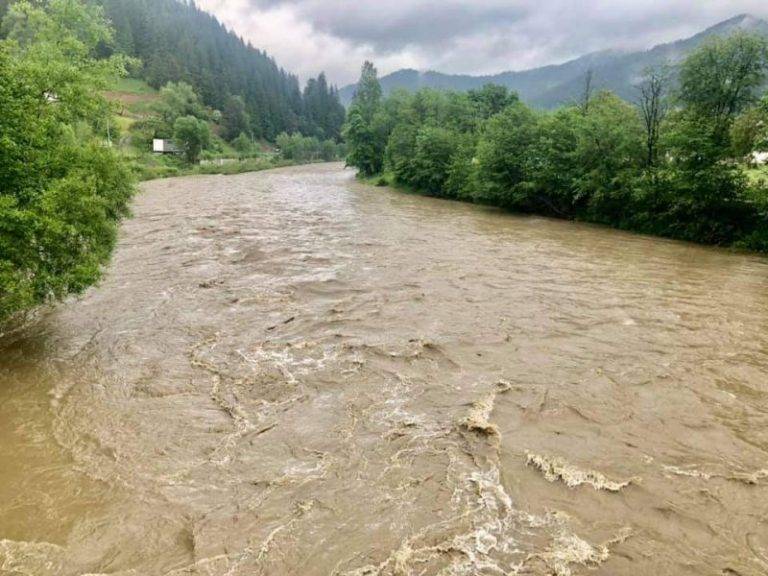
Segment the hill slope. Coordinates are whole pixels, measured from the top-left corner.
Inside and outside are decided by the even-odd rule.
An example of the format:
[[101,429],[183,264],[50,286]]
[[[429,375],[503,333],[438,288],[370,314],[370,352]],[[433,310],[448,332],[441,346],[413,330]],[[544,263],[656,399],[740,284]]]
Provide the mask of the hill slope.
[[[605,51],[593,53],[559,65],[553,65],[520,72],[508,72],[486,76],[452,75],[431,71],[423,73],[415,70],[401,70],[381,78],[381,84],[386,94],[396,89],[414,90],[424,87],[464,91],[479,88],[488,83],[503,85],[517,92],[525,102],[538,107],[552,108],[578,98],[583,91],[585,75],[589,69],[593,71],[595,88],[611,90],[624,98],[631,99],[636,96],[635,84],[645,68],[666,62],[677,63],[709,37],[726,35],[742,30],[768,35],[768,22],[749,15],[740,15],[716,25],[690,38],[667,44],[660,45],[646,51],[625,53],[617,51]],[[340,91],[342,101],[347,104],[354,95],[357,86],[351,84]]]
[[[297,78],[285,71],[266,53],[255,48],[230,31],[213,16],[187,0],[89,0],[102,6],[115,31],[115,46],[104,47],[104,54],[117,51],[141,60],[143,67],[135,74],[156,89],[169,82],[183,81],[191,84],[207,106],[224,111],[232,96],[242,97],[250,120],[250,129],[257,138],[273,139],[278,133],[300,131],[305,134],[322,138],[338,138],[345,112],[339,103],[337,89],[328,86],[324,76],[308,81],[308,90],[302,91]],[[5,13],[13,0],[0,0],[0,20]]]
[[230,31],[213,16],[197,7],[194,3],[175,0],[95,0],[102,4],[115,29],[116,50],[143,60],[144,68],[139,75],[156,89],[170,81],[185,81],[193,86],[208,106],[224,111],[231,95],[242,96],[251,119],[251,129],[257,137],[272,139],[282,131],[292,132],[297,131],[321,137],[338,137],[343,115],[335,88],[327,86],[324,78],[316,82],[310,81],[314,91],[302,93],[297,78],[283,70],[268,54],[255,48]]

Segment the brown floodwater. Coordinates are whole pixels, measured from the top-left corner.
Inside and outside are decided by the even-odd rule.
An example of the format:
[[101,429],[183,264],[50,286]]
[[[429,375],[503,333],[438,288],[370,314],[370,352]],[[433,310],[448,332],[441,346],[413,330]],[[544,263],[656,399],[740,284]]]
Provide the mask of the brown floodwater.
[[544,218],[524,217],[362,185],[338,163],[240,175],[176,179],[145,183],[103,283],[0,340],[0,575],[17,576],[475,575],[768,575],[768,259]]

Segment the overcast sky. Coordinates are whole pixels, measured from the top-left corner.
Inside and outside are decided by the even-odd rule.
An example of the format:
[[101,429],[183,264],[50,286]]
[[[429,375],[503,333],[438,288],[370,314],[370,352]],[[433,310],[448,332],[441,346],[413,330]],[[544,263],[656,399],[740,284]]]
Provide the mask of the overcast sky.
[[331,82],[341,86],[356,80],[362,61],[372,59],[382,75],[401,68],[472,74],[482,74],[524,69],[563,61],[593,51],[611,48],[638,49],[692,35],[710,25],[742,13],[768,17],[768,2],[763,0],[367,0],[197,0],[199,6],[215,14],[230,28],[276,58],[278,64],[305,79],[325,70]]

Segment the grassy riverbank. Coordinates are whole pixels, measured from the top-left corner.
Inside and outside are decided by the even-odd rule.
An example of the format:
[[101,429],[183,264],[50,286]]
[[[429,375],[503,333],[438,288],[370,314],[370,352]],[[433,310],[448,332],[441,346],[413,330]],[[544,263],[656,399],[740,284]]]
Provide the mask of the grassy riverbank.
[[231,175],[249,172],[253,172],[299,164],[294,161],[281,158],[274,154],[258,156],[242,159],[229,159],[222,163],[213,162],[202,164],[191,165],[184,162],[146,154],[127,158],[128,164],[138,181],[147,181],[151,180],[184,176],[217,174],[226,175]]

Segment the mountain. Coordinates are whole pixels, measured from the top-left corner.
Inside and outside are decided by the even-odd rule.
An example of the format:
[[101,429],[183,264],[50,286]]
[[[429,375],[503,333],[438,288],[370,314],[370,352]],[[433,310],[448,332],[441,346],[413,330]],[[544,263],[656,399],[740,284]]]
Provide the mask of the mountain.
[[[416,90],[423,87],[439,89],[463,91],[479,88],[488,83],[503,85],[518,93],[523,100],[534,106],[542,108],[552,108],[578,99],[583,92],[586,74],[591,70],[593,74],[593,85],[595,89],[608,89],[627,99],[635,99],[637,92],[635,87],[645,68],[669,62],[673,64],[681,61],[684,57],[710,37],[728,35],[738,31],[744,31],[768,35],[768,22],[745,13],[720,23],[690,38],[656,46],[650,50],[634,52],[604,51],[589,54],[559,65],[552,65],[520,72],[504,72],[499,74],[482,76],[452,75],[431,71],[401,70],[380,78],[385,95],[396,89]],[[350,85],[339,91],[343,103],[348,104],[354,96],[356,85]]]

